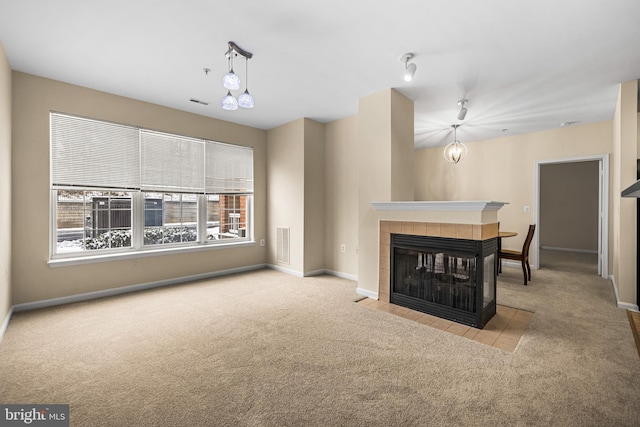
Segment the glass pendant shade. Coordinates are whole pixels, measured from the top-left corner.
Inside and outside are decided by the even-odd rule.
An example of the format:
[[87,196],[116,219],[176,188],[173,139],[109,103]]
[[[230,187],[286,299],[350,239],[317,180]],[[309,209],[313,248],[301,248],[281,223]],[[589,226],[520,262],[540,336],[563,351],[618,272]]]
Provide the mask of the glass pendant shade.
[[240,87],[240,80],[236,74],[234,72],[232,68],[228,73],[223,76],[223,86],[229,90],[238,90]]
[[253,108],[254,106],[254,99],[252,95],[247,91],[249,90],[245,90],[239,97],[238,99],[238,103],[240,107],[245,108]]
[[237,110],[238,108],[238,102],[232,94],[228,91],[227,95],[223,98],[222,103],[222,108],[226,110]]
[[457,128],[461,125],[455,124],[451,126],[454,130],[453,141],[446,146],[443,153],[445,159],[449,162],[456,164],[467,154],[467,149],[466,145],[457,140]]
[[465,144],[464,144],[459,141],[455,140],[446,146],[444,152],[444,156],[446,160],[452,163],[457,164],[462,158],[466,156],[467,152],[467,148]]

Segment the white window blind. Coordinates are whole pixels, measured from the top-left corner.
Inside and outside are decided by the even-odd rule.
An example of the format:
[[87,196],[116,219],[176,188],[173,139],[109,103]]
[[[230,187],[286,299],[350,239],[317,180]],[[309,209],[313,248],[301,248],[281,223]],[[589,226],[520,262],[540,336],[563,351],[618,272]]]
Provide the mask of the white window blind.
[[206,170],[205,174],[206,180],[206,193],[212,194],[221,193],[253,193],[253,148],[214,142],[207,142],[206,147]]
[[164,134],[148,131],[141,131],[141,189],[146,190],[200,193],[204,193],[204,141],[174,135]]
[[253,193],[253,148],[185,137],[56,113],[51,113],[51,178],[52,188],[71,187],[91,187],[206,194],[244,194]]
[[139,133],[136,128],[55,113],[51,113],[51,182],[54,187],[72,186],[137,189],[140,185],[139,179]]

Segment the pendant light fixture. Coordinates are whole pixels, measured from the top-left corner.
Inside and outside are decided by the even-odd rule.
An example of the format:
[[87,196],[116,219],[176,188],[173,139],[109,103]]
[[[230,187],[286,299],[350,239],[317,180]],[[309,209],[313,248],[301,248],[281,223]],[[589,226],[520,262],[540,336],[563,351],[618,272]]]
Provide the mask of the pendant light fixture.
[[[229,48],[225,55],[227,57],[229,65],[229,72],[223,76],[222,82],[224,87],[227,89],[227,94],[223,99],[221,104],[223,109],[232,111],[237,110],[239,106],[243,108],[254,108],[254,99],[248,91],[247,80],[248,82],[248,59],[252,58],[253,54],[242,49],[233,42],[229,40],[228,44]],[[231,91],[240,89],[241,84],[240,80],[233,70],[233,59],[238,56],[241,56],[245,58],[245,90],[238,99],[235,98]]]
[[239,96],[238,101],[239,106],[243,108],[254,108],[254,100],[253,96],[249,93],[248,88],[248,60],[249,59],[245,58],[246,63],[245,66],[245,91]]
[[222,103],[222,108],[226,110],[237,110],[239,104],[237,99],[232,95],[230,91],[228,91],[227,95],[223,98]]
[[457,164],[467,153],[467,149],[466,145],[457,140],[457,128],[461,125],[457,124],[451,125],[454,130],[454,136],[453,141],[446,146],[444,150],[444,158],[448,161],[452,163]]
[[233,55],[229,55],[228,58],[229,69],[228,73],[223,76],[223,85],[226,89],[231,90],[238,90],[240,87],[240,79],[235,73],[233,69]]

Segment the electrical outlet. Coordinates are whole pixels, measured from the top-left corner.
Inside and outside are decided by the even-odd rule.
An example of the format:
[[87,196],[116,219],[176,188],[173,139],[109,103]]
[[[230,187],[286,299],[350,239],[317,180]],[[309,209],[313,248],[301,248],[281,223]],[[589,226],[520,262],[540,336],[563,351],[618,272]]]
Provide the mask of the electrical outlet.
[[265,246],[265,239],[260,239],[260,246]]
[[345,253],[346,251],[346,246],[345,244],[341,244],[340,249],[342,253]]

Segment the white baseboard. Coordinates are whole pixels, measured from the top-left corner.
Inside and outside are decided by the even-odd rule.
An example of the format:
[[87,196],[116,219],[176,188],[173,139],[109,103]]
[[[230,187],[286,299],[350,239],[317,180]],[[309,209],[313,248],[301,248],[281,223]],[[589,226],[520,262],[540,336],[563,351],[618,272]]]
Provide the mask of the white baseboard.
[[13,306],[11,307],[10,307],[8,312],[3,322],[0,326],[0,342],[2,342],[2,340],[7,329],[14,310]]
[[18,312],[43,308],[65,304],[90,300],[99,298],[112,296],[172,285],[221,276],[261,269],[266,267],[265,263],[256,265],[212,272],[153,282],[110,289],[79,294],[68,296],[14,305],[12,308],[14,312]]
[[331,270],[323,269],[303,273],[295,270],[289,269],[273,264],[269,264],[265,267],[278,271],[298,277],[308,277],[326,274],[354,281],[358,280],[357,276],[345,273],[343,273]]
[[634,304],[626,303],[622,302],[618,302],[617,305],[618,308],[627,310],[639,312],[639,308],[638,305]]
[[567,248],[548,246],[542,245],[541,244],[540,249],[552,251],[572,252],[577,253],[595,254],[595,255],[599,254],[597,250],[589,250],[579,249]]
[[349,274],[335,271],[331,270],[325,270],[325,273],[331,275],[345,279],[358,282],[358,276],[356,275]]
[[378,300],[378,293],[376,292],[361,288],[357,288],[355,292],[359,295],[368,297],[374,299]]
[[277,265],[271,264],[267,264],[267,268],[268,268],[281,272],[292,275],[298,277],[304,277],[304,273],[294,270],[285,268]]
[[319,269],[321,270],[317,270],[303,273],[303,276],[306,277],[310,277],[315,276],[322,275],[327,273],[327,271],[323,269]]
[[610,275],[609,278],[612,284],[612,285],[614,292],[616,301],[616,305],[618,308],[630,310],[635,311],[639,311],[639,308],[637,304],[622,302],[620,301],[617,284],[616,283],[614,275]]

